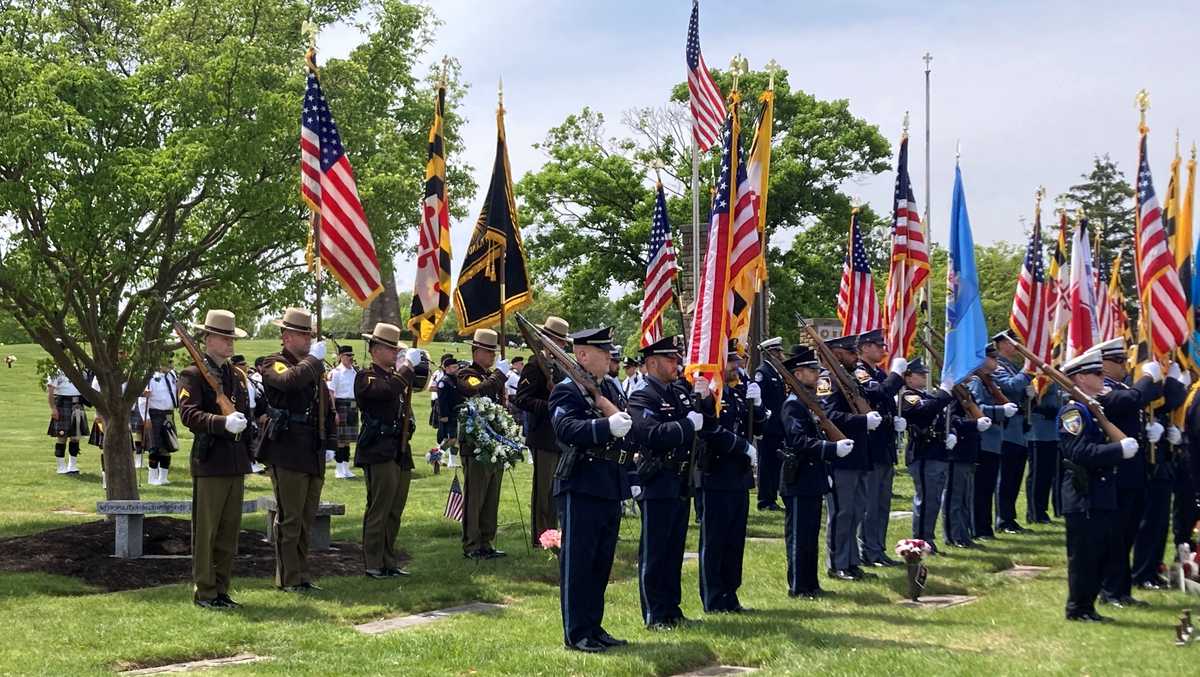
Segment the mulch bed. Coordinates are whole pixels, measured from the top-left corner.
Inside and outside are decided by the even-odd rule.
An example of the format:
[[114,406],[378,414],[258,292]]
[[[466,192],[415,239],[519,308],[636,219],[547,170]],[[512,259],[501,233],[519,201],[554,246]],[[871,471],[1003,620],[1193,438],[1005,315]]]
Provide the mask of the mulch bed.
[[[184,556],[171,558],[120,559],[112,556],[115,524],[102,520],[40,532],[36,534],[0,540],[0,570],[15,572],[38,572],[76,578],[107,591],[131,590],[191,581],[190,521],[167,517],[147,517],[144,521],[144,554]],[[273,546],[266,542],[263,532],[242,530],[239,539],[238,552],[233,569],[233,577],[273,578],[275,566]],[[362,545],[350,542],[334,542],[331,550],[309,553],[309,568],[315,577],[363,575]]]

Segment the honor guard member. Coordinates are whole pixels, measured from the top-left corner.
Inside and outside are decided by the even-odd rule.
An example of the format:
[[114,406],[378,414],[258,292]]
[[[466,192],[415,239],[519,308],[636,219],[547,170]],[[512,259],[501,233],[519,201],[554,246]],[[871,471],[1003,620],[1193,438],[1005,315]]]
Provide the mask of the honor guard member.
[[[503,476],[503,466],[481,463],[473,458],[475,450],[466,439],[459,439],[461,458],[465,471],[463,530],[463,556],[470,559],[492,559],[506,556],[506,553],[493,547],[497,531],[497,515]],[[485,397],[503,406],[505,402],[505,384],[510,367],[506,360],[496,359],[499,348],[499,335],[491,329],[476,329],[471,342],[472,363],[460,370],[454,382],[456,405],[461,409],[469,398]]]
[[1058,471],[1059,460],[1057,414],[1062,405],[1061,389],[1052,382],[1041,393],[1034,389],[1029,408],[1030,429],[1028,434],[1029,470],[1025,485],[1026,509],[1026,524],[1051,524],[1051,507],[1055,514],[1061,514],[1061,504],[1054,484]]
[[[1145,506],[1139,521],[1133,543],[1131,570],[1132,585],[1152,590],[1158,589],[1157,580],[1160,570],[1164,570],[1163,554],[1166,548],[1169,531],[1171,510],[1170,506],[1175,475],[1179,467],[1178,457],[1183,455],[1181,429],[1177,426],[1182,424],[1190,373],[1181,370],[1177,362],[1171,362],[1163,386],[1163,397],[1155,402],[1154,419],[1164,430],[1155,448],[1154,463],[1148,463]],[[1120,481],[1120,467],[1118,473],[1118,486]]]
[[[765,422],[767,413],[761,406],[761,390],[756,383],[745,384],[739,378],[741,362],[735,342],[731,340],[727,355],[717,433],[730,432],[722,444],[710,439],[699,465],[700,473],[696,497],[700,522],[699,553],[699,588],[703,608],[706,613],[745,612],[736,594],[742,582],[743,561],[749,505],[749,490],[753,485],[753,471],[757,453],[748,435],[751,416],[756,427]],[[716,401],[709,399],[704,402],[705,413],[711,413]]]
[[[1014,415],[1004,420],[999,474],[996,492],[996,527],[1006,533],[1020,533],[1026,530],[1016,522],[1016,502],[1024,481],[1025,467],[1028,459],[1027,440],[1030,423],[1028,416]],[[1031,375],[1020,370],[1015,363],[1020,358],[1011,335],[1006,329],[991,337],[997,351],[997,368],[991,379],[1009,402],[1023,411],[1033,389]]]
[[631,437],[638,451],[637,476],[642,525],[638,556],[640,601],[643,621],[648,629],[664,631],[687,621],[681,609],[681,573],[690,509],[690,473],[693,450],[705,443],[695,437],[704,427],[705,417],[693,409],[690,386],[676,375],[683,348],[682,336],[665,337],[640,349],[647,371],[642,384],[629,399],[628,410],[633,421]]
[[54,454],[57,462],[57,474],[79,474],[77,460],[80,448],[79,439],[89,434],[87,415],[84,408],[86,403],[80,392],[61,369],[47,379],[46,387],[50,412],[50,420],[47,431],[48,436],[55,438]]
[[940,388],[931,392],[927,387],[928,369],[921,358],[911,361],[904,373],[905,388],[901,392],[902,407],[907,424],[907,443],[905,453],[905,462],[914,485],[912,528],[912,538],[925,540],[936,554],[936,525],[949,468],[947,455],[959,442],[957,429],[951,429],[947,410],[954,401],[952,393]]
[[[772,413],[764,423],[755,441],[758,452],[757,481],[757,510],[779,511],[783,509],[777,502],[781,464],[780,450],[783,442],[783,425],[780,413],[788,393],[783,379],[767,361],[763,360],[755,373],[754,380],[761,390],[763,407]],[[770,351],[780,359],[784,359],[781,337],[775,337],[763,342],[758,348],[762,351]]]
[[[849,438],[834,442],[829,441],[818,426],[816,416],[793,394],[789,394],[781,409],[782,428],[785,434],[780,451],[783,459],[781,466],[782,478],[781,489],[785,508],[785,538],[789,596],[813,599],[824,593],[818,582],[818,548],[822,498],[831,489],[827,459],[847,457],[852,451],[855,443]],[[783,362],[805,389],[814,390],[820,377],[820,367],[811,348],[801,347]]]
[[[979,547],[973,540],[974,527],[973,498],[976,464],[980,454],[980,436],[993,426],[992,420],[989,416],[971,417],[960,402],[955,400],[946,413],[947,424],[946,457],[948,465],[945,485],[941,501],[945,541],[950,545],[960,548],[970,548]],[[957,439],[951,440],[948,433],[956,434]]]
[[[869,435],[883,424],[883,416],[876,411],[856,415],[841,390],[833,386],[830,375],[823,372],[818,381],[817,393],[822,399],[826,414],[844,434],[856,443],[850,455],[832,460],[832,487],[827,499],[827,537],[828,575],[839,580],[858,580],[875,575],[862,571],[859,547],[856,542],[857,532],[867,507],[867,482],[872,465],[868,450]],[[852,373],[858,362],[855,335],[833,338],[825,342],[842,366]],[[858,387],[862,393],[862,385],[852,383],[851,387]]]
[[[533,548],[541,548],[539,537],[544,531],[558,528],[557,509],[553,491],[554,474],[559,458],[559,449],[554,434],[549,406],[550,389],[561,379],[561,375],[551,361],[542,354],[533,354],[522,371],[514,399],[515,406],[525,413],[526,443],[533,457],[533,478],[531,489],[531,519]],[[550,315],[541,326],[542,334],[561,348],[568,349],[569,324],[561,318]]]
[[[268,423],[262,434],[258,458],[270,467],[276,505],[273,539],[276,552],[276,585],[286,591],[292,592],[321,590],[311,581],[307,561],[311,527],[315,519],[324,482],[326,451],[336,446],[336,424],[331,399],[323,395],[326,346],[324,341],[314,342],[315,330],[310,312],[297,308],[287,308],[281,318],[271,322],[281,330],[282,351],[265,358],[262,371],[265,397],[268,405]],[[322,404],[325,408],[325,431],[319,428],[319,415]]]
[[355,381],[359,370],[354,366],[354,355],[352,346],[339,346],[338,351],[338,365],[330,370],[327,384],[336,410],[337,444],[333,459],[325,459],[335,461],[335,479],[350,479],[356,477],[350,467],[350,445],[357,440],[359,432],[359,413],[355,396]]
[[354,465],[363,469],[367,486],[367,500],[363,520],[363,550],[366,575],[375,579],[407,575],[399,566],[395,543],[408,495],[414,466],[411,444],[416,422],[411,409],[412,394],[423,389],[429,378],[428,363],[419,349],[408,349],[399,369],[395,367],[401,348],[399,326],[378,322],[371,333],[362,335],[367,342],[371,365],[356,374],[353,391],[364,423],[356,442]]
[[627,399],[631,396],[634,391],[641,387],[644,381],[644,376],[640,370],[641,363],[638,358],[626,357],[623,362],[624,368],[625,378],[622,382],[622,391]]
[[196,365],[190,365],[178,376],[178,398],[182,422],[194,435],[190,463],[193,480],[193,506],[191,515],[194,604],[207,609],[227,609],[239,606],[229,595],[232,566],[236,555],[241,522],[245,474],[251,472],[250,438],[245,434],[250,416],[249,397],[245,377],[228,362],[234,351],[235,339],[246,338],[246,333],[235,326],[235,314],[225,310],[209,310],[202,325],[192,325],[200,332],[204,347],[203,366],[236,408],[233,414],[222,415],[215,392]]
[[862,386],[868,402],[883,418],[882,425],[868,435],[868,452],[871,468],[866,485],[866,505],[861,528],[861,558],[864,563],[878,567],[895,566],[900,564],[887,555],[887,528],[889,523],[897,454],[897,435],[905,431],[907,422],[897,409],[896,397],[904,385],[902,376],[908,364],[904,357],[893,358],[887,373],[877,366],[886,356],[886,344],[880,329],[858,335],[857,346],[860,360],[853,374]]
[[1143,606],[1144,602],[1133,598],[1130,560],[1131,550],[1145,506],[1149,450],[1162,438],[1164,427],[1147,416],[1146,409],[1163,394],[1163,373],[1161,364],[1151,361],[1141,365],[1143,376],[1131,386],[1125,384],[1129,376],[1126,367],[1127,354],[1124,339],[1119,337],[1094,347],[1101,357],[1104,389],[1097,397],[1110,421],[1125,434],[1138,442],[1140,453],[1117,464],[1115,481],[1116,510],[1112,544],[1100,592],[1100,602],[1118,607]]
[[441,444],[449,440],[456,441],[457,433],[456,412],[459,404],[457,399],[456,380],[460,365],[459,361],[452,354],[447,354],[442,357],[441,364],[442,375],[437,381],[435,390],[437,397],[431,401],[431,409],[436,417],[437,441]]
[[570,649],[595,653],[628,643],[611,636],[602,626],[605,592],[611,571],[619,531],[621,501],[630,495],[623,465],[631,453],[624,439],[632,428],[632,417],[622,409],[625,404],[616,379],[606,378],[611,348],[611,327],[579,331],[571,335],[576,361],[598,384],[600,399],[592,402],[581,386],[566,378],[554,386],[550,398],[553,429],[563,451],[556,473],[555,490],[562,528],[561,550],[559,555],[561,602],[565,646]]
[[[1183,437],[1179,455],[1176,461],[1172,503],[1171,532],[1175,546],[1186,544],[1195,552],[1194,526],[1200,517],[1196,494],[1197,480],[1200,476],[1200,447],[1200,399],[1197,395],[1200,390],[1200,382],[1190,384],[1183,408],[1184,412],[1182,426]],[[1150,581],[1159,588],[1166,587],[1170,582],[1162,579]]]
[[[1111,620],[1096,613],[1095,604],[1111,548],[1114,544],[1117,513],[1116,466],[1123,460],[1132,459],[1138,452],[1138,441],[1126,436],[1116,443],[1110,443],[1086,405],[1071,399],[1058,414],[1063,460],[1062,488],[1063,510],[1065,516],[1069,590],[1065,610],[1067,620],[1100,622]],[[1105,388],[1099,351],[1090,351],[1063,364],[1063,371],[1087,398],[1099,397]]]
[[[148,484],[157,485],[165,483],[170,465],[171,454],[178,450],[178,438],[174,420],[174,412],[178,406],[176,377],[171,367],[171,357],[165,357],[160,369],[154,372],[145,390],[149,423],[143,445],[148,454],[149,475]],[[248,411],[253,412],[252,405]]]
[[967,383],[968,388],[984,415],[993,421],[993,425],[980,434],[980,452],[977,459],[972,494],[972,505],[973,537],[980,539],[990,539],[995,537],[993,510],[1002,463],[1002,456],[1005,431],[1003,423],[1017,414],[1019,408],[1015,403],[999,400],[995,397],[992,389],[987,387],[984,379],[991,379],[998,369],[997,350],[994,343],[989,343],[986,348],[984,364],[979,368]]

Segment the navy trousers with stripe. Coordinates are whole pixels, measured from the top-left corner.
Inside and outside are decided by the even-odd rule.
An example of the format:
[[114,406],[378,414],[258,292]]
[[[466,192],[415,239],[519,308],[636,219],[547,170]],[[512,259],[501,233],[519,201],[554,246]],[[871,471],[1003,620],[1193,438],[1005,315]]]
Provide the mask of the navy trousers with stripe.
[[812,594],[820,589],[818,578],[818,550],[822,503],[822,496],[802,496],[794,495],[784,497],[785,517],[785,541],[787,557],[787,576],[790,595]]
[[566,644],[573,645],[586,638],[592,638],[599,634],[604,613],[604,596],[612,566],[620,527],[621,505],[620,500],[606,499],[568,491],[558,496],[561,545],[559,556],[560,574],[560,603]]
[[691,504],[686,498],[647,499],[640,501],[642,528],[639,546],[639,585],[642,619],[647,626],[656,623],[671,623],[684,616],[680,607],[681,595],[681,572]]
[[701,514],[700,533],[699,571],[700,575],[699,588],[704,612],[731,611],[741,606],[736,593],[742,582],[742,568],[747,526],[749,499],[749,490],[731,491],[713,491],[697,489],[697,498]]

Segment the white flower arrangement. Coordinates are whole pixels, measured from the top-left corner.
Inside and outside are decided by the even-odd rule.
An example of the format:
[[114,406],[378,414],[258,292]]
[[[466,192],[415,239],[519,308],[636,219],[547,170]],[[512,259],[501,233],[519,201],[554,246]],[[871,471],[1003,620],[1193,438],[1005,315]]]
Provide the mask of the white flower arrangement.
[[522,440],[522,431],[520,426],[502,406],[485,397],[469,398],[460,411],[460,428],[468,439],[473,450],[473,460],[489,465],[497,465],[510,468],[517,463],[523,462],[528,451]]

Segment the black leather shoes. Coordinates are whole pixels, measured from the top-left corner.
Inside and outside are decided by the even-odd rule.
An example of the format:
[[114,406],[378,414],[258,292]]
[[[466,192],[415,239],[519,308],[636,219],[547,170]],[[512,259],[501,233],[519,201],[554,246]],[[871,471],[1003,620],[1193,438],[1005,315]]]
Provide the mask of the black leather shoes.
[[606,646],[591,638],[585,638],[574,644],[567,644],[566,648],[572,650],[590,653],[600,653],[607,650]]
[[597,642],[607,647],[611,647],[624,646],[628,645],[628,641],[622,639],[618,639],[614,637],[606,631],[602,630],[593,638]]
[[859,579],[878,578],[875,574],[866,572],[858,566],[854,566],[849,569],[849,573]]
[[219,593],[215,600],[224,606],[224,607],[232,609],[240,608],[242,605],[234,600],[225,593]]
[[205,609],[210,610],[223,611],[231,608],[222,603],[218,599],[204,600],[199,600],[194,600],[195,606]]
[[1140,600],[1128,595],[1120,598],[1120,603],[1127,607],[1149,607],[1150,603]]
[[370,578],[375,579],[385,579],[389,577],[385,569],[367,569],[365,571],[365,575]]
[[757,507],[759,511],[782,511],[785,509],[776,503],[771,503]]
[[880,556],[880,557],[875,563],[876,566],[888,567],[892,567],[899,566],[900,562],[892,559],[885,554]]
[[1091,622],[1104,623],[1112,622],[1112,618],[1104,616],[1094,612],[1089,612],[1084,615],[1085,619]]
[[389,577],[406,577],[412,575],[406,569],[400,568],[390,567],[392,568],[385,568],[384,573]]
[[505,557],[507,556],[507,553],[503,551],[496,549],[492,548],[481,552],[484,559],[495,559]]
[[860,579],[857,577],[848,570],[829,570],[828,575],[833,579],[845,581],[856,581]]
[[306,581],[301,583],[299,587],[304,591],[309,592],[319,592],[323,590],[323,589],[310,581]]

